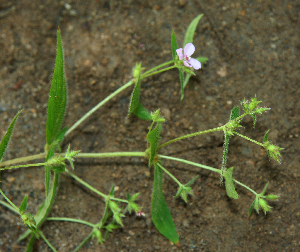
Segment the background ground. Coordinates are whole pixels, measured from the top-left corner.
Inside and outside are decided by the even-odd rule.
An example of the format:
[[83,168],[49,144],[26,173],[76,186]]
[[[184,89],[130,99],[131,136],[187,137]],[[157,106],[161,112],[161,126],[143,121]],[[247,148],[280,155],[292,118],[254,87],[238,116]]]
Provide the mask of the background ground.
[[[239,200],[228,200],[224,187],[220,187],[218,176],[207,171],[173,162],[163,162],[165,166],[183,182],[188,182],[194,175],[200,175],[193,187],[196,196],[190,198],[188,205],[173,197],[177,190],[176,186],[169,178],[165,178],[164,192],[180,237],[181,247],[176,247],[159,234],[151,222],[150,208],[153,179],[147,166],[147,161],[139,158],[126,158],[98,160],[77,160],[75,173],[101,191],[108,192],[113,183],[118,187],[117,196],[125,198],[125,192],[141,193],[138,203],[142,205],[147,217],[139,219],[132,215],[124,218],[125,229],[115,231],[104,245],[98,245],[94,239],[81,251],[299,251],[300,203],[299,113],[300,47],[300,1],[198,1],[186,0],[148,1],[136,0],[118,1],[114,0],[74,1],[16,1],[1,0],[0,5],[0,128],[0,136],[3,136],[14,115],[22,108],[5,160],[40,153],[44,147],[47,100],[55,58],[56,32],[60,26],[65,52],[65,64],[68,81],[68,107],[65,125],[71,125],[96,104],[131,78],[131,68],[139,61],[148,69],[171,59],[170,40],[172,28],[176,34],[178,43],[182,44],[184,33],[191,20],[201,13],[205,15],[198,26],[194,42],[197,56],[205,56],[209,58],[207,65],[192,79],[187,87],[184,100],[180,102],[178,71],[174,70],[148,79],[142,83],[142,103],[151,111],[160,108],[167,119],[162,132],[163,141],[185,134],[218,126],[228,120],[231,109],[243,99],[257,96],[271,111],[258,118],[257,126],[253,130],[251,118],[244,121],[241,132],[261,142],[266,130],[271,129],[270,140],[284,148],[281,165],[269,160],[264,150],[237,137],[230,140],[228,166],[235,166],[234,177],[259,192],[270,181],[268,192],[280,195],[280,200],[272,204],[272,213],[248,216],[248,210],[254,197],[238,186]],[[128,89],[99,110],[83,125],[66,139],[64,149],[70,141],[72,148],[86,152],[141,151],[145,149],[145,137],[149,123],[133,117],[126,117],[131,90]],[[60,216],[80,218],[92,222],[100,221],[104,205],[101,199],[67,176],[62,176],[60,188],[51,216]],[[1,189],[18,206],[25,194],[29,195],[29,210],[34,214],[44,197],[43,169],[29,169],[1,172]],[[179,142],[164,149],[162,153],[183,158],[218,168],[221,163],[223,134],[216,133]],[[43,232],[58,251],[72,251],[91,230],[83,225],[58,222],[46,222],[43,227]],[[15,239],[26,230],[18,216],[0,205],[0,251],[24,251],[26,242],[17,243]],[[36,243],[35,251],[50,251],[42,240]]]

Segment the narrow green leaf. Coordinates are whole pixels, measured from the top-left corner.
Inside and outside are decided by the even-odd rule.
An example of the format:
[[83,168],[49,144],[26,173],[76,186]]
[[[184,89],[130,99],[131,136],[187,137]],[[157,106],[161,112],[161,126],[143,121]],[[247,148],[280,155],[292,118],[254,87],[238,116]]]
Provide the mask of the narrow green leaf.
[[268,181],[264,188],[262,192],[260,194],[261,196],[265,196],[264,195],[267,189],[269,183]]
[[136,82],[136,84],[133,90],[131,97],[131,99],[129,107],[128,116],[134,112],[138,106],[139,105],[140,89],[141,84],[139,76]]
[[225,179],[225,184],[226,192],[228,196],[234,199],[238,199],[239,197],[235,189],[233,178],[233,171],[234,167],[231,167],[226,171],[224,175]]
[[192,21],[188,27],[185,35],[183,47],[187,44],[189,43],[193,43],[193,40],[196,28],[198,24],[198,23],[202,17],[204,15],[202,14],[199,15]]
[[49,95],[47,116],[46,133],[47,144],[50,145],[55,138],[59,131],[60,130],[65,113],[66,104],[67,100],[67,89],[64,71],[64,67],[63,50],[60,32],[59,28],[57,34],[57,47],[55,67]]
[[157,123],[155,128],[148,133],[146,139],[147,137],[147,140],[150,144],[150,151],[149,164],[149,168],[154,162],[156,157],[157,151],[158,142],[160,138],[160,134],[162,129],[162,125],[161,123]]
[[175,225],[172,218],[171,213],[168,207],[162,191],[163,177],[163,173],[162,171],[156,163],[155,166],[154,181],[153,188],[152,201],[151,212],[152,216],[152,220],[155,226],[160,233],[172,242],[177,245],[179,245],[179,238],[176,229]]
[[270,128],[265,134],[263,141],[263,143],[266,143],[268,140],[268,134],[270,130]]
[[110,191],[109,196],[114,197],[115,193],[115,185],[112,185],[112,187]]
[[24,214],[25,210],[26,212],[27,205],[28,195],[26,195],[23,200],[19,208],[19,212],[21,215]]
[[185,187],[187,187],[193,184],[199,176],[198,174],[197,176],[196,176],[190,181],[186,184],[185,183]]
[[255,200],[254,200],[251,205],[248,212],[248,216],[250,217],[255,205]]
[[65,127],[61,130],[59,132],[56,136],[55,140],[59,143],[62,142],[62,141],[64,138],[66,132],[68,128],[68,126]]
[[13,131],[13,129],[15,125],[15,123],[19,115],[22,111],[22,110],[18,112],[12,121],[6,132],[6,133],[1,141],[0,146],[0,161],[1,161],[8,145],[9,141]]
[[253,119],[253,128],[255,128],[256,122],[256,114],[252,113],[250,114]]
[[238,116],[239,118],[239,107],[237,106],[235,107],[231,110],[230,119],[231,120],[233,120],[237,118]]
[[259,197],[256,197],[254,203],[254,208],[258,214],[259,212]]
[[177,55],[176,51],[178,48],[178,46],[176,40],[175,34],[173,30],[172,29],[171,42],[172,55],[174,62],[176,59],[176,55]]
[[133,112],[133,114],[141,119],[146,120],[152,120],[151,118],[151,114],[142,106],[140,102],[138,102],[138,104],[136,108]]
[[183,78],[184,74],[183,76],[183,70],[181,69],[179,69],[180,79],[181,94],[181,101],[184,97],[184,87]]

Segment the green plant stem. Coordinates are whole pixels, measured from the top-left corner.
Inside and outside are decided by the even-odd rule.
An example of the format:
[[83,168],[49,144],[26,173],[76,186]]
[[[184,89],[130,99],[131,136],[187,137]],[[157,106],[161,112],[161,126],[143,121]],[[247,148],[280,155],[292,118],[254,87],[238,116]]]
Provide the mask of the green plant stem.
[[0,168],[0,172],[2,170],[6,170],[20,168],[25,168],[34,167],[43,166],[47,163],[38,163],[34,164],[29,164],[23,165],[11,166],[3,168]]
[[35,218],[37,224],[37,228],[40,227],[47,217],[47,216],[49,213],[54,202],[54,201],[58,187],[59,178],[59,174],[56,172],[54,172],[54,176],[51,189],[46,197],[45,201],[41,210],[42,211],[39,211]]
[[72,222],[82,224],[89,226],[94,227],[95,225],[89,222],[78,219],[71,218],[61,217],[49,217],[45,220],[50,221],[61,221]]
[[220,126],[220,127],[215,128],[203,131],[193,133],[182,136],[171,140],[159,146],[158,145],[158,149],[159,149],[168,145],[177,141],[188,138],[200,135],[223,130],[224,126]]
[[114,92],[108,96],[97,105],[88,112],[82,117],[69,129],[67,131],[65,134],[66,137],[69,134],[76,128],[91,115],[98,109],[111,99],[128,87],[135,83],[134,80],[131,80],[125,84],[118,89]]
[[92,236],[93,234],[93,230],[81,243],[74,251],[75,252],[79,251],[86,243]]
[[145,152],[112,152],[108,153],[78,153],[80,154],[76,155],[76,158],[100,158],[117,157],[134,157],[132,156],[139,157],[145,157]]
[[[11,211],[17,213],[15,214],[19,214],[19,209],[17,209],[13,207],[9,204],[2,200],[0,200],[0,204],[11,210]],[[1,190],[1,194],[3,195],[4,194]]]
[[143,76],[145,76],[157,69],[161,68],[167,65],[174,63],[174,60],[173,60],[166,62],[155,67],[147,71],[141,75],[141,79],[146,78]]
[[[9,208],[15,212],[17,212],[19,215],[19,208],[12,202],[8,199],[1,189],[0,188],[0,192],[5,199],[9,202],[10,206]],[[7,207],[9,206],[7,205],[6,205]],[[3,202],[2,204],[4,205]]]
[[256,192],[244,184],[234,179],[233,180],[234,182],[239,185],[245,188],[251,192],[255,195],[258,195]]
[[48,240],[40,230],[39,232],[38,232],[41,237],[42,237],[45,242],[52,250],[52,251],[57,252],[57,251],[54,247]]
[[222,172],[218,169],[211,167],[200,164],[190,161],[178,158],[162,155],[158,155],[159,159],[160,158],[176,161],[184,163],[195,166],[208,170],[219,173],[220,175],[221,173]]
[[33,251],[33,246],[35,239],[35,235],[32,231],[31,234],[30,239],[27,245],[26,252],[30,252]]
[[93,187],[91,186],[87,183],[78,177],[73,173],[70,171],[66,169],[64,170],[73,178],[80,183],[85,186],[92,191],[104,198],[105,200],[109,198],[110,197],[106,195],[97,190]]
[[[221,170],[211,167],[200,164],[190,161],[178,158],[161,155],[158,155],[159,158],[162,158],[176,161],[184,163],[198,167],[215,172],[221,174]],[[255,195],[257,195],[257,193],[253,190],[244,184],[234,179],[234,182],[239,185],[245,188],[251,192]]]
[[254,143],[263,147],[265,146],[261,143],[248,137],[241,134],[237,132],[235,132],[233,133],[245,139]]
[[33,156],[28,156],[20,158],[13,159],[11,160],[0,162],[0,167],[8,166],[19,163],[30,161],[38,159],[41,159],[46,157],[46,153],[39,153],[41,154],[31,155]]
[[173,179],[179,186],[180,187],[183,185],[168,171],[162,166],[157,162],[157,164],[160,168],[161,169]]
[[178,68],[175,66],[171,66],[163,69],[161,69],[155,72],[152,72],[146,75],[144,75],[146,74],[142,75],[142,79],[156,74],[167,71],[174,68]]

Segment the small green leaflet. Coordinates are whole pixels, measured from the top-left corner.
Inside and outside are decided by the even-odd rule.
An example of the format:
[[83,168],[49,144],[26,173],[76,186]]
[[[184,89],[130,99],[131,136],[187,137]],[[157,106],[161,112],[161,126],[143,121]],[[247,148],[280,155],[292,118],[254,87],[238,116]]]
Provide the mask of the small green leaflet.
[[26,212],[27,205],[28,195],[25,195],[25,196],[19,208],[19,211],[20,215],[24,214],[25,210]]
[[229,197],[234,199],[238,199],[239,197],[235,189],[233,178],[233,171],[234,167],[231,167],[226,171],[224,175],[225,179],[225,184],[226,192],[228,196]]
[[149,167],[154,163],[156,156],[157,152],[158,142],[160,138],[160,134],[162,129],[162,123],[157,123],[155,128],[148,133],[146,139],[147,137],[147,140],[150,144],[150,152],[149,163]]
[[17,115],[16,115],[8,128],[6,133],[1,141],[0,146],[0,161],[1,161],[8,145],[9,141],[13,131],[13,129],[15,125],[15,123],[19,115],[22,111],[22,110],[18,112]]
[[174,62],[176,59],[177,55],[176,51],[178,48],[175,35],[174,31],[172,29],[171,42],[172,55]]
[[238,116],[239,118],[239,107],[237,106],[235,107],[231,110],[230,119],[231,120],[233,120],[237,118]]
[[171,213],[168,207],[162,191],[163,177],[163,173],[157,164],[154,164],[155,168],[154,179],[152,199],[152,204],[151,208],[152,220],[155,226],[160,233],[172,242],[177,245],[179,245],[179,239],[174,222],[173,221]]
[[128,114],[128,116],[133,113],[136,116],[144,120],[151,120],[151,116],[149,112],[142,106],[139,100],[140,94],[140,88],[141,82],[140,84],[140,79],[139,77],[132,93],[129,109]]
[[55,138],[61,128],[62,122],[64,118],[67,100],[67,89],[64,71],[64,67],[63,50],[60,32],[58,28],[57,35],[57,47],[55,67],[49,95],[47,117],[46,132],[46,136],[47,144],[50,145]]

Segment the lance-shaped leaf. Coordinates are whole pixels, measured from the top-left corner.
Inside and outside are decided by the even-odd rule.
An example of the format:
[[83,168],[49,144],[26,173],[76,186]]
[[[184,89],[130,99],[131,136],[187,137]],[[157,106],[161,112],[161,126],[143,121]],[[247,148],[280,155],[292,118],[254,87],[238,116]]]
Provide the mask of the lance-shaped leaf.
[[239,197],[235,189],[233,178],[233,171],[234,167],[231,167],[226,171],[224,175],[225,179],[225,182],[226,192],[228,196],[234,199],[238,199]]
[[158,142],[160,138],[160,134],[162,129],[162,123],[157,122],[156,127],[147,134],[147,140],[150,144],[150,150],[149,163],[149,167],[154,163],[156,156],[157,152]]
[[28,195],[25,195],[25,196],[19,208],[19,211],[20,215],[24,214],[25,210],[26,212],[27,205]]
[[144,108],[140,102],[139,102],[137,107],[136,108],[133,112],[133,114],[141,119],[146,120],[151,120],[151,114]]
[[55,138],[59,131],[60,130],[65,113],[66,104],[67,100],[67,89],[64,71],[64,67],[63,50],[60,32],[59,28],[57,34],[57,47],[55,67],[49,95],[47,116],[46,133],[47,144],[50,145]]
[[160,233],[172,242],[177,245],[179,245],[179,239],[174,222],[173,221],[170,211],[168,207],[162,191],[163,177],[163,173],[162,171],[156,163],[155,166],[154,181],[153,188],[152,201],[151,212],[152,216],[152,220],[155,226]]
[[193,43],[193,40],[196,28],[199,22],[203,15],[204,14],[201,14],[199,15],[192,21],[188,27],[188,28],[186,32],[184,40],[183,47],[187,44],[189,43]]
[[139,76],[137,80],[137,81],[132,93],[131,98],[128,114],[128,116],[133,113],[136,116],[144,120],[151,120],[151,118],[150,114],[141,104],[139,100],[140,96],[140,88],[141,84]]
[[238,116],[239,118],[239,107],[237,106],[235,107],[231,110],[230,119],[231,120],[233,120],[237,118]]
[[173,30],[172,29],[171,42],[172,55],[174,62],[176,59],[177,55],[176,50],[178,49],[178,45],[177,44],[175,34]]
[[15,123],[19,115],[22,111],[22,110],[18,112],[17,115],[16,115],[8,128],[6,133],[1,141],[0,146],[0,161],[1,161],[8,145],[9,141],[13,131],[13,129],[15,125]]

